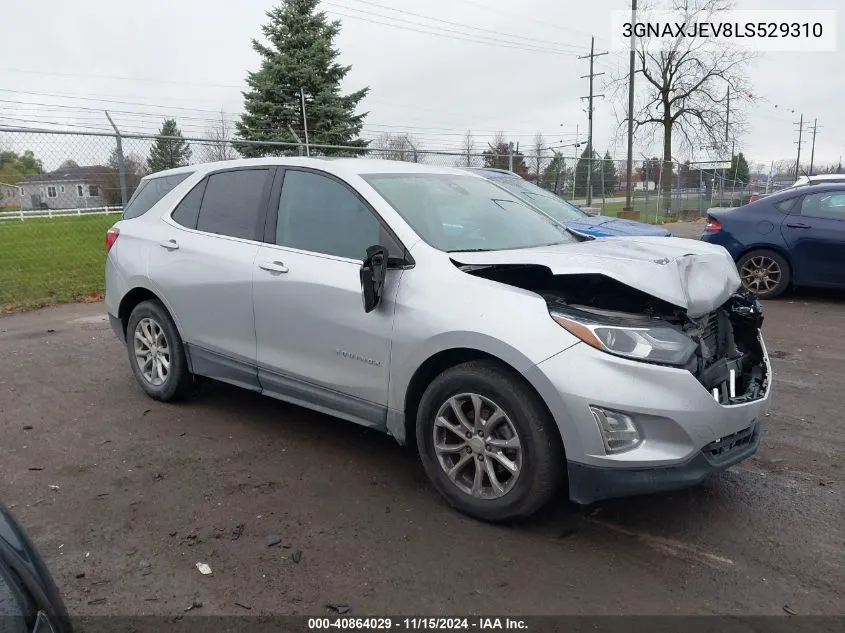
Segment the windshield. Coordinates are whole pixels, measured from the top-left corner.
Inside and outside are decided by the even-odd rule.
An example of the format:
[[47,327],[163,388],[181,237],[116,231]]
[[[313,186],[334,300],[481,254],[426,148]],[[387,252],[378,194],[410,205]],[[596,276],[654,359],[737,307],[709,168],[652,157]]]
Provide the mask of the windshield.
[[571,221],[583,219],[586,215],[576,207],[555,195],[534,184],[517,177],[495,178],[495,183],[524,198],[529,202],[558,221],[564,224]]
[[372,174],[362,176],[411,226],[420,237],[433,247],[446,252],[515,249],[574,242],[578,241],[548,218],[505,190],[484,179],[469,175],[402,173],[398,174]]

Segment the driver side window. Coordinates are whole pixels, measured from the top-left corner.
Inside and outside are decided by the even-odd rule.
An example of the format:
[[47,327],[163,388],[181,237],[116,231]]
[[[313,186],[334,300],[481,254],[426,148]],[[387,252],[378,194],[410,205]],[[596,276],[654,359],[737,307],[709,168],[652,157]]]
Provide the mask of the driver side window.
[[317,253],[359,260],[363,260],[368,247],[379,244],[387,247],[391,256],[401,256],[393,240],[383,229],[378,219],[364,203],[344,185],[328,177],[311,172],[288,169],[284,175],[278,211],[275,244]]

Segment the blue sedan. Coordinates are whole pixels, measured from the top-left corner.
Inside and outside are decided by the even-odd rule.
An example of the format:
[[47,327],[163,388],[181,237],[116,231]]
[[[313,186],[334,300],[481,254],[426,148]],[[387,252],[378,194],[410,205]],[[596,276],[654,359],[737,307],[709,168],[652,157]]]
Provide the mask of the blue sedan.
[[591,216],[563,199],[509,171],[490,168],[476,168],[469,170],[494,182],[521,198],[567,228],[571,232],[583,238],[590,239],[606,237],[633,236],[671,236],[670,232],[662,228],[648,224],[634,221],[602,216]]
[[777,297],[791,286],[845,288],[845,184],[827,184],[796,187],[771,195],[739,208],[708,210],[708,225],[700,239],[725,247],[736,261],[744,287],[764,299]]

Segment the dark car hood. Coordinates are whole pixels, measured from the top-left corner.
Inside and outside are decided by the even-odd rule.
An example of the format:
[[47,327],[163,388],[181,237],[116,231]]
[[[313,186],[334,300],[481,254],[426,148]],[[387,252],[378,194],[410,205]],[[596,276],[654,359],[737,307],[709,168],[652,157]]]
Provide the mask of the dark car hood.
[[34,600],[36,609],[43,611],[49,616],[53,628],[59,633],[74,633],[64,603],[52,577],[25,531],[6,507],[0,502],[0,562],[7,568],[11,568],[22,583],[30,597]]
[[474,266],[521,265],[537,265],[547,267],[553,275],[594,274],[603,275],[682,308],[693,318],[705,315],[722,305],[740,286],[740,279],[733,259],[723,247],[693,240],[671,237],[619,237],[612,239],[598,239],[569,244],[511,250],[479,252],[454,252],[449,254],[455,263]]
[[637,221],[598,216],[565,222],[567,227],[573,233],[591,238],[630,236],[660,236],[667,237],[671,235],[669,231],[659,227]]

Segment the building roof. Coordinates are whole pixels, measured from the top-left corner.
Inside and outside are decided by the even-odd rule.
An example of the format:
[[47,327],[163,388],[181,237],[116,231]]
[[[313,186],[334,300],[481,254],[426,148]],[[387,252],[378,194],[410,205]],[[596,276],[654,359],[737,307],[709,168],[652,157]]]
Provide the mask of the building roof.
[[99,165],[92,166],[84,166],[72,168],[61,169],[50,172],[34,175],[28,177],[18,184],[65,181],[88,181],[101,176],[117,173],[117,170],[111,167]]

